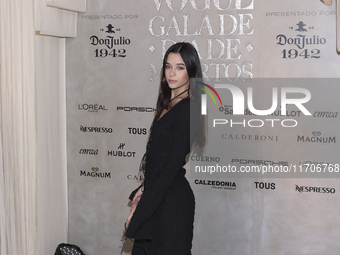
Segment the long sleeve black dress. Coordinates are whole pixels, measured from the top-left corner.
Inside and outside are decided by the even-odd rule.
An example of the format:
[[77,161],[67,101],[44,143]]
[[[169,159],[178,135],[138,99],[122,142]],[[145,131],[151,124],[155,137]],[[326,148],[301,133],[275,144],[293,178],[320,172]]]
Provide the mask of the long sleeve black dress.
[[[147,151],[144,190],[143,194],[137,206],[130,223],[126,232],[126,236],[135,239],[132,255],[190,255],[192,246],[195,199],[191,188],[185,176],[185,157],[190,151],[190,99],[186,98],[179,102],[157,121],[153,124],[149,142],[149,147]],[[137,189],[128,197],[132,200]]]

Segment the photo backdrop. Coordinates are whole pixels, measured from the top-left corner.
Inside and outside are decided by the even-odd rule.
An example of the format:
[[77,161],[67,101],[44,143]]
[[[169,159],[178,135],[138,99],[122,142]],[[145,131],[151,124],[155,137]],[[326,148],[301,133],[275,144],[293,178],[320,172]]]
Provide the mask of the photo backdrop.
[[[69,242],[76,244],[88,255],[120,254],[125,220],[130,211],[128,196],[139,184],[138,167],[144,152],[150,126],[154,113],[158,90],[162,58],[167,48],[175,42],[188,41],[196,47],[202,63],[204,78],[214,85],[217,78],[237,85],[246,96],[248,87],[254,87],[254,102],[258,109],[268,109],[272,102],[271,87],[305,87],[311,92],[311,99],[305,106],[313,116],[306,116],[295,107],[287,108],[286,116],[277,108],[270,118],[296,120],[298,125],[289,129],[281,126],[256,128],[249,126],[221,126],[214,130],[208,121],[208,139],[206,148],[199,154],[190,154],[187,166],[187,177],[196,196],[196,207],[192,254],[265,254],[315,254],[322,255],[337,254],[339,248],[340,220],[336,213],[340,210],[339,185],[335,165],[340,163],[337,156],[339,152],[338,85],[340,58],[336,53],[335,26],[336,13],[335,4],[326,7],[320,1],[276,0],[233,0],[221,1],[185,0],[123,1],[87,0],[87,12],[78,16],[78,37],[67,40],[67,113],[68,155],[69,233]],[[311,163],[315,170],[308,175],[274,175],[254,176],[250,174],[238,177],[224,173],[219,174],[194,171],[196,166],[235,165],[239,170],[241,166],[297,166]],[[208,97],[208,118],[231,119],[249,121],[260,117],[248,114],[239,116],[231,115],[233,106],[230,94],[218,89],[224,105],[216,107]],[[333,166],[331,175],[318,175],[316,167],[321,164],[328,172]],[[127,241],[123,248],[123,255],[131,252],[131,242]]]

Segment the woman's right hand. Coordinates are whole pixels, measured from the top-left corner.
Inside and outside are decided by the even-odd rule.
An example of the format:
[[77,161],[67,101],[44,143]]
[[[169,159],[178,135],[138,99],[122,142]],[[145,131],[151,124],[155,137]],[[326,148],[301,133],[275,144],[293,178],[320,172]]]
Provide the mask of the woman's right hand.
[[132,201],[132,207],[136,207],[142,195],[144,190],[144,186],[141,186],[137,192],[136,193]]

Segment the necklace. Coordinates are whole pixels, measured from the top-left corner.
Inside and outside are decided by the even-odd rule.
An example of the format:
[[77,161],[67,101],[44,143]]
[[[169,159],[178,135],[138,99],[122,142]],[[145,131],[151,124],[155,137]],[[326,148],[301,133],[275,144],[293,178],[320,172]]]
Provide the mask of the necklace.
[[171,99],[170,98],[170,102],[174,99],[185,93],[185,92],[189,90],[189,88],[187,89],[176,96]]

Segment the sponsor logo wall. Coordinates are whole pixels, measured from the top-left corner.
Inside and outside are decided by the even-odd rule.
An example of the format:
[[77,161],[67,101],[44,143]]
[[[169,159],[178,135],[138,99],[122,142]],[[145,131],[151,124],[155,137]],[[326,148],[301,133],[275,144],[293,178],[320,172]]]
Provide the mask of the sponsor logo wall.
[[[196,47],[200,56],[205,84],[231,84],[239,88],[244,96],[242,114],[237,115],[233,96],[227,89],[215,88],[222,100],[215,105],[213,99],[207,95],[207,145],[201,153],[194,152],[188,157],[187,176],[196,197],[196,205],[193,254],[225,254],[226,249],[231,254],[307,254],[311,252],[324,255],[336,254],[340,247],[336,237],[340,234],[340,221],[336,215],[340,208],[338,202],[340,151],[338,139],[340,105],[338,100],[340,59],[335,50],[335,6],[325,6],[320,1],[238,0],[219,1],[153,0],[141,2],[94,0],[87,3],[87,13],[78,15],[78,38],[67,39],[67,100],[69,227],[69,242],[76,244],[87,254],[120,254],[125,220],[129,213],[128,196],[140,183],[139,165],[145,151],[150,126],[155,111],[162,59],[167,48],[175,42],[188,41]],[[311,98],[300,108],[293,104],[282,104],[282,93],[286,87],[304,88],[310,92]],[[254,110],[263,111],[272,107],[276,95],[276,108],[264,115],[254,114]],[[131,243],[127,242],[123,249],[123,254],[131,253]],[[252,88],[253,107],[249,106],[250,93],[248,88]],[[311,114],[307,117],[304,108]]]

